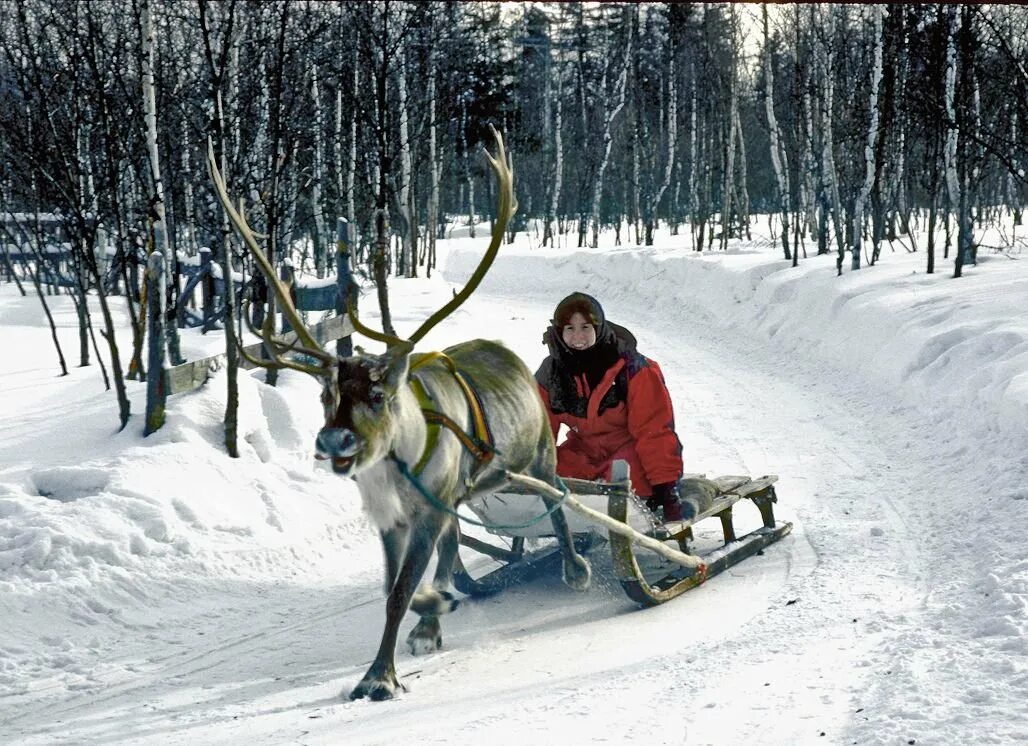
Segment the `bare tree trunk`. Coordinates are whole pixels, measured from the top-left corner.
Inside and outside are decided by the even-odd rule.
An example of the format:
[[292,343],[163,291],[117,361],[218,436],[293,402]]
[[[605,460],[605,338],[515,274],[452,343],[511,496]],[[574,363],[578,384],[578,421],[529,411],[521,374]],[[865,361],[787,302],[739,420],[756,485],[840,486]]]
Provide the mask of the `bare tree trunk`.
[[[669,51],[668,80],[668,101],[666,134],[667,146],[665,167],[662,182],[657,190],[647,211],[647,217],[645,231],[645,245],[652,245],[654,230],[658,221],[657,216],[659,205],[663,196],[670,185],[676,156],[677,132],[677,82],[674,73],[674,51],[673,46]],[[673,45],[673,41],[668,42]]]
[[[951,37],[958,37],[960,86],[959,99],[955,122],[960,133],[959,144],[955,145],[956,153],[956,179],[958,183],[958,238],[954,261],[954,278],[961,278],[963,266],[975,261],[973,226],[971,218],[972,192],[972,171],[978,168],[980,157],[978,153],[972,154],[970,139],[964,133],[972,123],[967,121],[967,99],[971,99],[971,105],[976,110],[977,87],[973,71],[974,44],[971,26],[971,10],[965,5],[953,10],[951,5]],[[957,74],[955,58],[953,76]],[[959,23],[956,18],[958,12],[961,16]],[[975,165],[970,163],[973,157]],[[973,122],[977,129],[977,121]]]
[[[357,146],[358,124],[357,120],[358,112],[354,106],[350,121],[350,143],[345,191],[347,208],[347,218],[350,225],[356,227],[355,202],[355,178],[357,167]],[[359,55],[355,48],[353,63],[353,90],[359,90]],[[351,236],[351,241],[356,237]]]
[[869,110],[871,115],[865,147],[865,178],[856,198],[852,217],[851,270],[859,270],[861,266],[862,240],[864,209],[873,185],[876,167],[876,143],[878,135],[879,116],[878,97],[882,74],[884,37],[882,31],[882,6],[874,5],[870,10],[874,17],[874,25],[875,43],[871,76]]
[[[826,208],[832,219],[837,249],[837,271],[841,276],[846,246],[840,212],[840,203],[837,174],[834,161],[833,112],[834,98],[834,74],[833,70],[834,50],[832,46],[836,39],[834,18],[828,25],[822,17],[822,24],[831,26],[817,45],[819,60],[819,71],[823,87],[822,94],[822,154],[821,163],[823,191]],[[821,220],[826,220],[826,215]]]
[[400,150],[400,179],[398,199],[398,207],[402,222],[401,245],[403,272],[407,277],[416,277],[416,247],[414,243],[414,229],[411,205],[412,183],[412,163],[408,116],[407,93],[406,46],[401,46],[399,53],[399,62],[397,72],[399,94],[398,98]]
[[428,228],[426,238],[427,244],[426,277],[431,277],[436,258],[435,254],[439,220],[440,186],[440,166],[437,150],[438,146],[437,109],[436,74],[436,58],[434,48],[429,51],[428,92],[429,118],[429,148],[430,192],[426,220]]
[[[164,257],[168,275],[173,275],[176,260],[168,241],[168,232],[165,211],[165,198],[158,153],[157,120],[154,75],[155,47],[151,0],[141,0],[142,68],[143,100],[148,154],[153,185],[153,192],[150,204],[150,219],[152,227],[154,246]],[[168,357],[173,366],[185,361],[181,355],[176,322],[167,324]]]
[[474,238],[476,221],[474,187],[470,164],[471,155],[467,139],[467,128],[468,124],[465,98],[461,96],[461,118],[459,132],[463,154],[463,163],[468,212],[469,237]]
[[[951,5],[946,8],[948,29],[947,34],[944,98],[944,106],[946,114],[946,137],[944,153],[944,164],[948,201],[948,207],[944,214],[947,232],[946,250],[948,254],[949,216],[961,205],[961,192],[957,169],[958,134],[955,102],[957,71],[957,46],[956,37],[958,32],[957,9]],[[958,278],[962,261],[958,256],[955,271]]]
[[[615,119],[625,106],[627,90],[627,79],[632,57],[633,38],[630,32],[625,48],[623,65],[616,84],[614,97],[616,102],[613,108],[608,110],[604,119],[603,140],[603,150],[597,174],[594,180],[589,221],[591,229],[590,247],[595,249],[598,245],[598,240],[600,217],[600,202],[603,188],[604,176],[609,163],[613,140],[612,130]],[[624,12],[638,12],[637,7]],[[605,69],[604,80],[606,79],[606,67]]]
[[[226,83],[226,73],[233,46],[237,48],[239,40],[234,31],[235,2],[226,7],[220,3],[217,7],[227,16],[223,20],[222,48],[217,53],[213,47],[209,25],[209,0],[199,0],[201,33],[208,71],[208,91],[214,115],[210,125],[212,146],[222,174],[228,179],[225,117],[222,96],[222,90]],[[227,373],[227,399],[224,419],[226,449],[231,458],[238,458],[238,348],[235,324],[235,296],[232,272],[230,236],[232,231],[223,209],[221,215],[222,239],[218,256],[224,281],[225,322]],[[269,230],[269,242],[268,257],[273,261],[273,239]],[[269,304],[269,313],[274,314],[274,307]]]
[[767,3],[762,3],[762,14],[764,41],[765,110],[769,126],[771,159],[776,178],[779,196],[782,226],[781,236],[784,258],[789,261],[792,257],[790,251],[789,236],[790,192],[788,178],[788,167],[787,154],[781,146],[779,128],[774,108],[774,75],[773,60],[771,52],[768,20]]
[[326,228],[323,206],[322,185],[325,179],[324,150],[323,140],[325,129],[317,66],[312,63],[311,72],[311,91],[314,112],[313,167],[311,194],[311,204],[313,215],[314,231],[313,250],[315,261],[316,273],[319,278],[326,276],[329,264],[328,258],[330,242]]
[[692,88],[691,99],[690,128],[690,160],[687,189],[690,216],[689,221],[693,250],[698,250],[699,242],[697,227],[699,212],[699,200],[697,182],[698,134],[697,130],[698,122],[698,108],[699,104],[697,92],[697,83],[695,65],[690,65],[690,76]]
[[553,226],[556,216],[562,191],[564,164],[564,159],[562,135],[563,131],[563,85],[562,66],[558,65],[556,94],[553,131],[553,163],[554,175],[544,223],[544,232],[542,244],[546,246],[550,243],[556,245],[553,232]]
[[[728,72],[729,110],[726,138],[723,147],[723,172],[721,218],[721,229],[720,250],[727,251],[728,241],[731,234],[734,186],[736,140],[740,135],[737,128],[738,122],[738,101],[736,71],[736,53],[734,43],[732,47],[730,68]],[[733,11],[733,28],[734,26],[734,8]]]

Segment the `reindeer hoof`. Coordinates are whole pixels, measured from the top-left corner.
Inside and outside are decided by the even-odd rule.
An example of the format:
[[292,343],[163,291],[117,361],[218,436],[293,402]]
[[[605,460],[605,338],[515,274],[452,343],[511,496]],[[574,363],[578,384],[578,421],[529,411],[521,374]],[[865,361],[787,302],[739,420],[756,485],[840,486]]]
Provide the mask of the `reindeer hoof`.
[[349,694],[349,700],[362,699],[366,697],[373,701],[383,701],[393,699],[398,692],[407,690],[399,681],[394,674],[383,678],[371,678],[365,677]]
[[577,591],[584,591],[589,588],[591,581],[591,566],[588,560],[580,555],[565,560],[563,577],[565,584]]
[[441,648],[442,644],[441,627],[437,617],[422,617],[418,624],[412,629],[407,638],[407,645],[412,655],[416,656],[432,653]]

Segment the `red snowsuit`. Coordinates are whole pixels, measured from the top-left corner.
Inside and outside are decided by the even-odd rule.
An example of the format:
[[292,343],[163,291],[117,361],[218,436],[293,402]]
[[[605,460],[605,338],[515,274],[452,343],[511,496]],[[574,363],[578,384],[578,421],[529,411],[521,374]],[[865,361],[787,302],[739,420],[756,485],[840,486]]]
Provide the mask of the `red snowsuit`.
[[[629,462],[631,479],[636,493],[644,497],[651,495],[653,485],[676,482],[682,474],[681,444],[674,430],[673,406],[659,366],[633,350],[622,350],[620,357],[607,371],[594,390],[589,391],[586,375],[573,376],[579,396],[588,397],[584,418],[566,412],[554,413],[549,391],[543,383],[552,372],[554,361],[552,357],[545,360],[537,377],[555,439],[561,422],[570,428],[567,438],[558,448],[557,473],[561,476],[593,480],[609,478],[611,463],[619,458]],[[627,387],[627,392],[617,392],[617,404],[600,411],[601,402],[613,386]]]

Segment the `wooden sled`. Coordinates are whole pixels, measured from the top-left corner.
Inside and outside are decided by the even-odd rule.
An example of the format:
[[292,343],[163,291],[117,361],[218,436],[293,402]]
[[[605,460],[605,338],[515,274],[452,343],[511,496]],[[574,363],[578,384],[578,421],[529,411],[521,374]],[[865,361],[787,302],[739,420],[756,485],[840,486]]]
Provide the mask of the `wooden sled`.
[[[662,525],[632,489],[625,462],[615,462],[612,482],[564,479],[570,494],[564,499],[565,515],[574,535],[577,551],[585,553],[609,541],[617,577],[629,598],[645,606],[661,604],[697,586],[789,534],[792,523],[775,523],[774,512],[776,474],[761,477],[729,476],[707,479],[701,475],[687,475],[680,483],[683,501],[694,507],[695,515],[687,520]],[[526,540],[553,536],[549,519],[532,521],[547,511],[539,493],[557,494],[547,484],[510,474],[512,483],[497,492],[465,503],[479,520],[492,527],[489,532],[512,539],[508,548],[469,536],[461,536],[461,545],[503,563],[501,567],[478,578],[472,577],[458,556],[453,581],[458,591],[473,596],[491,595],[513,585],[558,571],[563,560],[556,544],[539,550],[526,550]],[[724,545],[706,553],[693,553],[693,525],[712,517],[719,518]],[[745,498],[758,508],[763,526],[741,537],[736,536],[733,520],[733,505]]]

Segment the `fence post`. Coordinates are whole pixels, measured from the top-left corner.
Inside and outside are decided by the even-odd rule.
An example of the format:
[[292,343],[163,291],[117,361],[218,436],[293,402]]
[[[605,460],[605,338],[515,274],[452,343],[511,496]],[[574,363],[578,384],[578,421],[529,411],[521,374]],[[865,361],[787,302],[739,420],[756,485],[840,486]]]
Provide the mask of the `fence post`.
[[215,284],[212,272],[212,250],[208,247],[204,247],[199,250],[200,261],[202,312],[203,323],[201,332],[205,334],[211,329],[214,315]]
[[[347,307],[348,303],[352,304],[355,314],[357,310],[357,295],[354,291],[354,283],[350,266],[350,247],[351,243],[350,226],[346,218],[337,217],[337,238],[336,257],[337,285],[336,308],[337,314],[343,316],[347,314]],[[337,355],[345,358],[353,355],[351,334],[337,339],[336,348]]]
[[[288,290],[290,294],[292,303],[296,308],[297,301],[295,285],[295,270],[290,261],[286,260],[280,267],[279,276],[283,284]],[[284,334],[293,330],[288,321],[286,314],[282,314],[282,326],[281,333]]]
[[165,341],[166,271],[163,255],[158,251],[153,251],[148,259],[145,279],[148,284],[147,292],[148,308],[148,347],[147,394],[144,436],[148,435],[156,431],[164,424],[165,418],[166,391],[165,384]]
[[139,246],[133,240],[125,254],[125,261],[128,262],[129,272],[129,282],[132,287],[125,290],[131,296],[134,301],[139,302],[140,298],[139,268],[140,250]]
[[96,233],[96,240],[94,244],[94,256],[98,275],[102,281],[106,274],[108,268],[107,255],[108,238],[106,229],[102,225],[98,225]]

